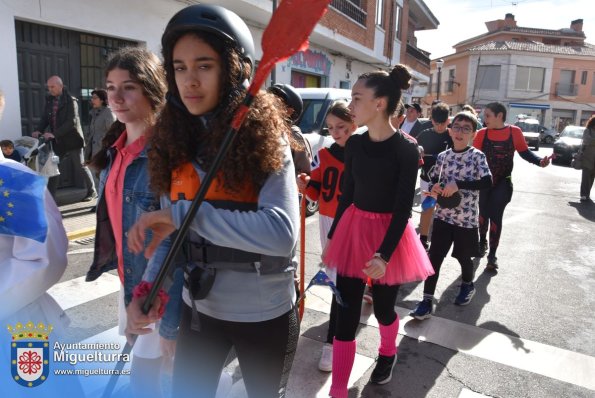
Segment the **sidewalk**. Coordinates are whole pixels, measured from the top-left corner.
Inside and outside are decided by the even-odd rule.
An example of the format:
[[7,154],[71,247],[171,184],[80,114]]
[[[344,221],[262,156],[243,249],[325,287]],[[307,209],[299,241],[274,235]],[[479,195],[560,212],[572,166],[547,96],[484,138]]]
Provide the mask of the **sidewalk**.
[[80,202],[59,207],[63,220],[63,224],[69,240],[71,241],[94,236],[96,223],[96,214],[90,211],[96,203],[96,199],[89,202]]

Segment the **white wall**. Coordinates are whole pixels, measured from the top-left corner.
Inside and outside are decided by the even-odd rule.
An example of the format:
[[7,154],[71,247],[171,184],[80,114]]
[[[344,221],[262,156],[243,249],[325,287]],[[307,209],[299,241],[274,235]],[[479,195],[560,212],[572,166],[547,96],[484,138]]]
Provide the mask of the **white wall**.
[[[510,70],[506,95],[511,101],[520,100],[526,100],[539,103],[545,101],[549,101],[549,94],[551,91],[550,87],[552,79],[552,75],[554,58],[550,56],[544,56],[540,57],[533,55],[524,55],[512,54],[510,60]],[[545,68],[544,85],[543,90],[540,92],[515,89],[517,66],[536,67]]]
[[4,93],[6,104],[2,120],[0,120],[0,138],[5,139],[13,139],[21,136],[19,88],[17,67],[14,19],[5,2],[0,2],[0,36],[2,39],[0,42],[0,51],[3,55],[3,59],[0,65],[0,89]]
[[384,62],[388,62],[389,61],[385,55],[384,56],[384,51],[385,33],[384,29],[377,25],[375,25],[374,48],[374,56]]
[[147,48],[157,53],[160,53],[160,41],[161,35],[168,21],[174,13],[184,7],[183,3],[173,1],[113,0],[92,1],[88,0],[1,0],[0,5],[0,52],[3,57],[0,67],[0,88],[4,91],[7,103],[3,119],[0,123],[0,137],[12,139],[19,137],[21,133],[19,94],[14,21],[16,19],[68,29],[133,40],[146,43]]
[[477,89],[476,88],[474,102],[483,104],[494,101],[505,101],[508,84],[509,72],[508,73],[509,56],[506,54],[499,54],[495,55],[487,54],[482,54],[480,60],[478,56],[471,56],[469,60],[468,88],[467,98],[471,99],[473,96],[478,65],[478,59],[481,66],[488,65],[501,65],[500,75],[499,90],[494,90]]

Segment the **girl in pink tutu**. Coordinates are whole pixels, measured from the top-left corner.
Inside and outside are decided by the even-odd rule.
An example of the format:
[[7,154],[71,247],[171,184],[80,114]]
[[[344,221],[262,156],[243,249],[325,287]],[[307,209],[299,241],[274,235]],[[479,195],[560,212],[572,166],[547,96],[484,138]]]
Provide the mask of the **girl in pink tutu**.
[[392,126],[390,120],[400,100],[401,90],[409,88],[410,72],[402,65],[397,65],[389,72],[379,71],[362,74],[352,89],[352,101],[349,107],[357,126],[368,126],[366,132],[352,136],[346,145],[342,193],[335,218],[328,235],[329,241],[323,253],[323,260],[326,265],[337,269],[337,286],[346,305],[338,307],[336,333],[333,346],[332,381],[330,395],[335,398],[346,398],[348,393],[347,385],[354,361],[356,349],[355,334],[359,323],[362,298],[367,277],[372,278],[374,289],[374,314],[378,320],[381,340],[377,362],[370,381],[379,385],[390,382],[396,359],[396,341],[399,319],[393,308],[400,284],[423,280],[434,272],[410,219],[416,183],[419,157],[417,145]]

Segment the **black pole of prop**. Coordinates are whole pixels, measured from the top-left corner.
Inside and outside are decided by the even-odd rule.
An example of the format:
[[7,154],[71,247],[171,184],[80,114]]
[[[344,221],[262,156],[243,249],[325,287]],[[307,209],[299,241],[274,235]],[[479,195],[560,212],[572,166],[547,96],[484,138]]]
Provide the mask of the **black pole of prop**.
[[[114,370],[102,395],[102,398],[110,398],[114,390],[120,374],[124,367],[125,363],[122,359],[116,363]],[[126,343],[122,352],[122,357],[126,356],[130,357],[131,352],[135,341],[136,341],[136,336],[133,336],[133,345]]]

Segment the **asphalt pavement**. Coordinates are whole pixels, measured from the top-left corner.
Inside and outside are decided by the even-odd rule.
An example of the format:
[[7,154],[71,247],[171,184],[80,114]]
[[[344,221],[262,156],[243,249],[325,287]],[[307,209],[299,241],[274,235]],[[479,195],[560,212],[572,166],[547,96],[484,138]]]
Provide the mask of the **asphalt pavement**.
[[[378,327],[369,305],[363,305],[355,365],[350,385],[350,397],[595,397],[595,273],[595,204],[579,202],[580,172],[564,166],[554,165],[541,169],[516,157],[513,175],[514,195],[505,212],[502,237],[498,254],[500,267],[497,273],[485,271],[485,259],[476,259],[476,296],[467,307],[452,305],[460,283],[460,268],[455,259],[448,257],[443,265],[436,295],[438,303],[433,318],[419,322],[406,315],[422,296],[422,283],[402,285],[396,305],[401,318],[398,340],[398,360],[391,383],[377,387],[367,383],[374,364],[379,341]],[[70,241],[69,266],[61,281],[51,292],[71,319],[68,341],[123,341],[114,330],[117,321],[116,300],[119,282],[114,273],[105,275],[92,285],[82,281],[92,258],[95,215],[89,211],[94,201],[60,207]],[[327,397],[331,375],[317,370],[320,349],[326,335],[330,295],[328,289],[316,287],[307,296],[299,344],[288,387],[287,397]],[[321,253],[317,215],[306,219],[306,282],[318,271]],[[222,388],[221,397],[244,397],[240,370],[235,360],[225,371],[232,376]],[[106,378],[84,378],[89,396],[96,396]],[[414,223],[418,222],[420,209],[417,201],[413,214]],[[551,153],[551,148],[544,147],[537,153],[541,156]],[[126,381],[124,377],[118,388],[125,392]]]

